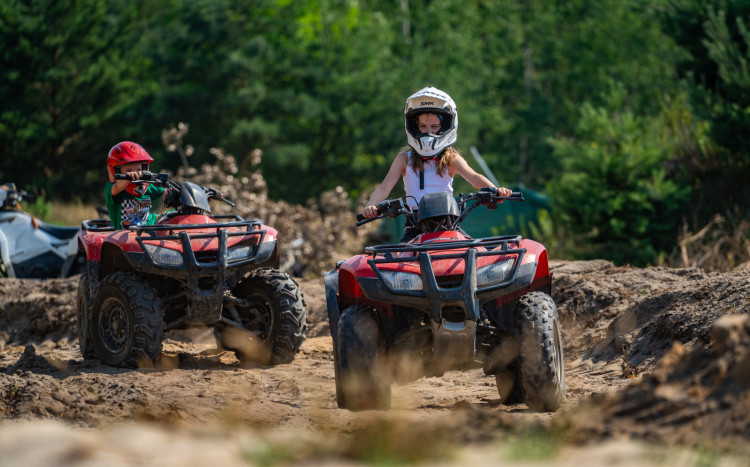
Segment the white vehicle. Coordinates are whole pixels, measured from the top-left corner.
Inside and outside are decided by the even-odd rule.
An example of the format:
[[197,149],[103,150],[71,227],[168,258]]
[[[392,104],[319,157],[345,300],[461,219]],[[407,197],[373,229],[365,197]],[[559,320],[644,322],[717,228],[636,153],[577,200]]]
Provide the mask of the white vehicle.
[[0,277],[21,278],[40,278],[67,277],[78,272],[79,265],[77,239],[78,227],[55,226],[36,219],[21,208],[19,202],[31,196],[22,190],[17,190],[14,184],[8,183],[0,186]]

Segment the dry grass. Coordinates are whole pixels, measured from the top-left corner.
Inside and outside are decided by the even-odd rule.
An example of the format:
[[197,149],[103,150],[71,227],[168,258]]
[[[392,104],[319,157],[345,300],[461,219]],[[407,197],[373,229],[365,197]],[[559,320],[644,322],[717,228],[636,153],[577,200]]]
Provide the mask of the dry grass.
[[80,225],[83,220],[93,219],[98,217],[96,210],[96,205],[92,204],[85,204],[81,202],[51,202],[49,212],[43,219],[47,222],[58,225],[67,225],[76,226]]
[[667,260],[665,265],[675,267],[697,267],[709,272],[723,272],[750,267],[750,223],[746,220],[735,220],[717,214],[710,222],[695,232],[684,226],[678,238],[677,251]]

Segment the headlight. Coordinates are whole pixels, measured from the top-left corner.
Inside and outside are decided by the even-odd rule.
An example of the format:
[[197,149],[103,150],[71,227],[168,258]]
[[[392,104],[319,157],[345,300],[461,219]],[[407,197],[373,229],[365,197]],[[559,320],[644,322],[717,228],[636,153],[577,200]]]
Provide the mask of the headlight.
[[388,284],[395,290],[422,290],[423,286],[421,278],[418,274],[390,271],[381,271],[381,273]]
[[148,244],[144,244],[144,246],[154,261],[159,264],[174,265],[183,265],[183,260],[182,253],[178,251],[158,246]]
[[252,245],[239,245],[241,246],[236,246],[228,248],[227,257],[228,261],[244,259],[248,257],[253,249]]
[[477,274],[477,285],[480,286],[490,285],[500,283],[506,281],[511,272],[514,262],[513,258],[478,269]]

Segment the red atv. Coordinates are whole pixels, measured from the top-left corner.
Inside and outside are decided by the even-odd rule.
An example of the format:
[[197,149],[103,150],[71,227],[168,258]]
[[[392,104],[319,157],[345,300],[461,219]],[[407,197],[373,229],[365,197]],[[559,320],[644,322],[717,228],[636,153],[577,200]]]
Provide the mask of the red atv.
[[[156,225],[134,225],[125,230],[114,230],[110,221],[102,219],[83,221],[78,247],[86,252],[86,266],[80,277],[77,298],[80,349],[84,358],[96,358],[111,366],[150,366],[160,357],[164,331],[212,325],[219,346],[234,351],[240,360],[271,364],[291,362],[305,338],[307,312],[301,290],[292,278],[278,270],[279,256],[276,231],[257,220],[245,220],[235,215],[210,215],[209,200],[220,200],[233,206],[219,191],[187,182],[178,185],[166,175],[146,173],[134,183],[150,183],[167,189],[166,204],[176,208],[161,217]],[[125,175],[116,174],[115,179],[128,179]]]
[[390,406],[392,381],[408,381],[423,376],[440,376],[446,371],[483,366],[485,373],[495,375],[499,395],[504,404],[525,403],[535,411],[555,411],[562,405],[565,388],[563,349],[558,314],[551,296],[551,280],[545,246],[517,235],[472,239],[459,228],[469,212],[482,204],[493,210],[501,200],[523,201],[521,192],[506,198],[497,197],[489,188],[478,192],[459,196],[458,202],[448,193],[427,194],[423,197],[415,214],[403,199],[386,200],[378,205],[379,215],[366,220],[358,215],[358,226],[376,219],[403,215],[422,227],[425,232],[408,243],[371,246],[362,254],[341,262],[325,276],[327,305],[334,350],[337,404],[350,410],[385,409]]

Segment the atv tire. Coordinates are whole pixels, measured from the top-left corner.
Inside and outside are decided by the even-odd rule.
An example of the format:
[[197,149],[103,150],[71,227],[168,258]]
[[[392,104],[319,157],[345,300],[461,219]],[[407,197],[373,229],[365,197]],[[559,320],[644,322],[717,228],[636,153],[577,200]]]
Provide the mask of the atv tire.
[[161,354],[164,330],[163,311],[159,297],[155,290],[143,280],[129,273],[117,272],[106,277],[99,286],[91,307],[91,338],[96,357],[107,365],[119,367],[151,367]]
[[495,372],[496,385],[502,404],[508,406],[523,403],[524,401],[524,395],[518,369],[514,367],[517,363],[504,370],[499,370]]
[[247,277],[239,282],[232,291],[235,298],[248,301],[248,306],[237,307],[233,310],[224,310],[228,318],[235,322],[240,322],[244,329],[224,325],[214,328],[218,347],[233,350],[240,361],[272,365],[290,363],[294,358],[305,338],[307,327],[307,313],[302,292],[297,283],[288,275],[272,268],[261,268],[255,270]]
[[80,276],[77,290],[76,303],[78,338],[80,351],[85,361],[96,357],[91,337],[91,328],[90,324],[92,293],[92,285],[87,268],[83,267]]
[[391,379],[385,369],[384,355],[380,337],[380,330],[373,311],[369,306],[357,305],[348,308],[342,313],[338,326],[338,343],[334,363],[336,372],[336,393],[338,407],[355,411],[391,408]]
[[552,298],[544,292],[532,292],[519,299],[516,310],[518,314],[518,327],[521,343],[519,368],[519,380],[523,394],[523,400],[533,411],[555,411],[562,405],[565,395],[565,379],[562,341],[557,310]]

